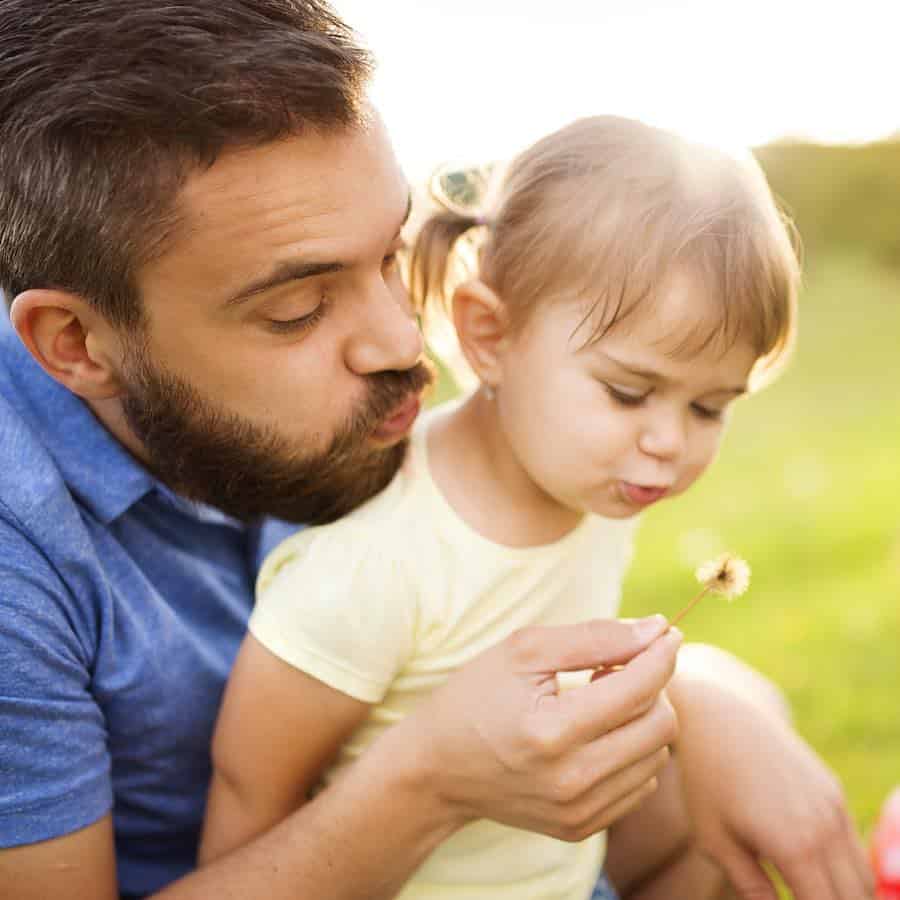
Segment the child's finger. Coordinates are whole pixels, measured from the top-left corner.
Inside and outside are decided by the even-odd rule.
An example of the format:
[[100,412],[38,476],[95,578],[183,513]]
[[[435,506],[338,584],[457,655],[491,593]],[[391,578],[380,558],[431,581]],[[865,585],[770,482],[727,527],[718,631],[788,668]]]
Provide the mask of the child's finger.
[[853,822],[845,808],[844,815],[844,831],[850,847],[850,855],[854,866],[865,889],[865,897],[873,896],[875,889],[875,878],[868,854]]
[[875,887],[873,874],[867,862],[864,849],[848,816],[844,816],[840,830],[833,841],[827,854],[832,882],[839,900],[853,900],[853,898],[867,898],[872,896]]
[[724,870],[737,896],[742,900],[778,900],[776,891],[771,880],[755,857],[741,846],[729,840],[727,846],[714,856],[715,860]]

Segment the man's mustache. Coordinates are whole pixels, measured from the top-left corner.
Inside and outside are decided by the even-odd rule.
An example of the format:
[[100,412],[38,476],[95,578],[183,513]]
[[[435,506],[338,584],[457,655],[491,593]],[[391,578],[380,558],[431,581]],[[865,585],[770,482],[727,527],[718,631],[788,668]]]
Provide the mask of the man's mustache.
[[407,370],[381,372],[366,376],[368,396],[363,409],[356,414],[350,430],[355,435],[367,435],[374,431],[390,413],[412,396],[420,394],[435,381],[434,367],[429,363],[422,361]]

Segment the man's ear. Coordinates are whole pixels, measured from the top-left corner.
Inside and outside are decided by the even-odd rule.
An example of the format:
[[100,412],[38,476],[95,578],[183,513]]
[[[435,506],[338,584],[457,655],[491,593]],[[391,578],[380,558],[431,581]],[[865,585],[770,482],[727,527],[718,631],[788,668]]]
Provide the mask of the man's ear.
[[469,364],[482,383],[490,387],[497,387],[501,379],[502,369],[501,357],[509,329],[509,321],[506,307],[496,292],[480,280],[472,280],[459,285],[454,291],[452,309],[454,323],[461,348]]
[[81,298],[68,292],[50,289],[32,289],[15,297],[10,310],[10,319],[19,336],[33,357],[51,377],[83,399],[96,401],[118,396],[121,387],[115,362],[120,352],[120,342],[114,330],[102,316]]

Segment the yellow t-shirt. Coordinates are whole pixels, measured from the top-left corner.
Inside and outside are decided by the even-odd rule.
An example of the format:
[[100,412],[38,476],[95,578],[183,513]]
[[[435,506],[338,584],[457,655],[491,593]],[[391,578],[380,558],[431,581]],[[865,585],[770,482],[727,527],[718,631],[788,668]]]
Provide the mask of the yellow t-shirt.
[[[395,723],[459,667],[518,628],[533,624],[561,624],[617,615],[622,577],[630,560],[634,521],[587,516],[572,532],[553,544],[532,548],[511,548],[493,543],[471,529],[448,505],[429,474],[425,441],[428,417],[415,428],[406,462],[389,487],[362,507],[331,525],[304,530],[283,542],[266,560],[257,582],[258,599],[249,627],[258,640],[280,658],[338,690],[373,705],[371,714],[346,743],[324,780],[335,777],[386,728]],[[575,845],[482,819],[465,827],[442,844],[422,865],[397,900],[588,900],[598,875],[606,848],[603,833]]]

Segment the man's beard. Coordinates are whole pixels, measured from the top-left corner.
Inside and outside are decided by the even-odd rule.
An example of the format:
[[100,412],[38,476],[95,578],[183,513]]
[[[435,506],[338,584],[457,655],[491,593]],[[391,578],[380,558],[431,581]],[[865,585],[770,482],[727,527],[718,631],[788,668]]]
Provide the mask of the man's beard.
[[278,433],[275,428],[259,426],[210,402],[181,378],[154,366],[144,348],[132,347],[123,374],[127,386],[122,408],[129,426],[146,451],[146,464],[153,474],[176,493],[213,506],[245,522],[271,516],[298,523],[323,524],[345,515],[385,488],[399,469],[405,456],[408,439],[389,446],[379,446],[370,439],[377,428],[392,411],[413,393],[419,393],[434,380],[431,369],[422,362],[406,371],[389,371],[364,377],[368,396],[339,429],[325,449],[312,452]]

